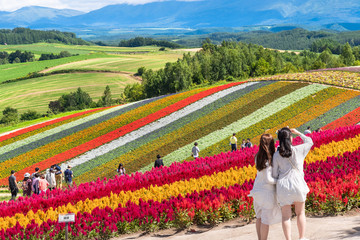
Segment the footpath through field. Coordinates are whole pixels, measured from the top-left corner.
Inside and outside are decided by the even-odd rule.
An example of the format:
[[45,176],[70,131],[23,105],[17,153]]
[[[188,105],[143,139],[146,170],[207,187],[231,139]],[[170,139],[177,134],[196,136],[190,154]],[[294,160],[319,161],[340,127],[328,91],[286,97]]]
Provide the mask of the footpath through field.
[[[131,240],[129,239],[143,240],[147,239],[154,240],[166,239],[173,240],[190,240],[194,239],[199,240],[216,240],[220,239],[237,240],[248,240],[257,239],[254,223],[243,226],[243,223],[239,222],[239,220],[232,220],[210,229],[208,228],[192,227],[188,230],[177,232],[174,230],[166,230],[149,234],[133,234],[113,239],[114,240]],[[360,240],[360,211],[350,213],[345,216],[327,217],[307,217],[307,232],[306,237],[312,240],[336,240],[340,239],[353,240]],[[281,224],[277,224],[270,227],[268,240],[280,240],[285,239],[283,235]],[[292,221],[292,239],[298,239],[298,236],[296,224],[296,217]]]

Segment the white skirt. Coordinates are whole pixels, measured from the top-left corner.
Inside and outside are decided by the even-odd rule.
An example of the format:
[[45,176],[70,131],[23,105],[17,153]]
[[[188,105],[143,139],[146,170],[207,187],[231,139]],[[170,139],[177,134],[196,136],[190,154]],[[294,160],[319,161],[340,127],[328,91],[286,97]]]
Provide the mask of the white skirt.
[[280,206],[291,205],[295,202],[305,202],[307,193],[309,192],[309,189],[306,183],[302,174],[296,169],[291,169],[289,173],[282,178],[279,178],[277,182],[276,187],[277,201],[279,202]]
[[250,192],[249,196],[253,197],[254,201],[254,208],[256,216],[256,218],[261,219],[261,223],[269,225],[275,224],[281,222],[282,217],[281,213],[281,209],[277,203],[275,193],[275,187],[273,191],[266,189],[257,190],[253,191]]

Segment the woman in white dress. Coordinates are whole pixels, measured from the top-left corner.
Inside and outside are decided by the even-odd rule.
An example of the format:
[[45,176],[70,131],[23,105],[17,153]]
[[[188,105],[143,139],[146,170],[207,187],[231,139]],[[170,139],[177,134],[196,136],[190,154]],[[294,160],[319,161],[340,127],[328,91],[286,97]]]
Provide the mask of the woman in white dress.
[[[278,179],[276,186],[276,192],[278,201],[281,207],[282,215],[282,224],[283,230],[286,240],[291,240],[291,205],[295,204],[295,212],[297,216],[297,223],[300,240],[305,240],[306,217],[305,216],[305,204],[306,196],[309,191],[309,189],[304,179],[303,166],[305,158],[313,145],[313,142],[311,138],[306,136],[295,129],[283,128],[278,132],[279,146],[278,150],[273,157],[273,177]],[[292,146],[292,133],[300,136],[303,141],[302,145]]]
[[255,157],[255,163],[257,170],[257,175],[254,184],[253,188],[250,193],[249,196],[253,197],[254,201],[254,207],[257,219],[256,224],[256,229],[259,240],[266,240],[268,236],[269,229],[269,225],[275,224],[281,222],[281,212],[280,208],[277,203],[275,194],[276,188],[275,189],[276,180],[272,176],[272,157],[275,151],[275,146],[273,137],[269,134],[263,134],[260,139],[259,150]]

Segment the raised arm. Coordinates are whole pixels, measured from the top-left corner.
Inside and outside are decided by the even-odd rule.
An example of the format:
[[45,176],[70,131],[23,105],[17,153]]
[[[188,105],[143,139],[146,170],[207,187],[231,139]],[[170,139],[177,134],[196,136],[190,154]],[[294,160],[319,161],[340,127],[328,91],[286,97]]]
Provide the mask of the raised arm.
[[306,136],[295,129],[291,129],[292,133],[299,135],[303,141],[303,144],[298,145],[293,148],[296,149],[297,160],[303,162],[306,156],[309,152],[314,143],[313,144],[313,140],[310,137]]
[[277,151],[274,155],[272,162],[273,160],[272,167],[272,176],[274,179],[278,179],[279,173],[279,166],[278,161],[274,158],[276,158],[276,154],[278,154]]

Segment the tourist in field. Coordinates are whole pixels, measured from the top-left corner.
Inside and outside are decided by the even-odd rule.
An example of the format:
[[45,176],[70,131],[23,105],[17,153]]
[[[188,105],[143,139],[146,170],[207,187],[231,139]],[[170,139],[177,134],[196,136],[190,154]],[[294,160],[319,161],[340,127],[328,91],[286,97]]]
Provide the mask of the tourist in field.
[[15,175],[15,171],[13,170],[11,170],[11,175],[8,180],[9,180],[9,189],[11,192],[11,200],[16,200],[17,194],[19,190],[18,189],[18,188]]
[[253,145],[250,140],[250,138],[247,138],[247,140],[245,144],[246,149],[247,148],[251,148]]
[[304,132],[305,135],[310,134],[311,134],[311,128],[309,125],[306,130]]
[[155,161],[154,167],[157,168],[163,166],[164,166],[163,161],[161,158],[161,157],[158,153],[157,158]]
[[56,184],[56,188],[62,188],[63,174],[63,173],[60,166],[56,165],[55,166],[56,171],[55,174]]
[[259,240],[263,240],[267,239],[269,230],[269,225],[275,224],[281,222],[281,210],[277,203],[276,196],[276,181],[278,180],[272,177],[272,157],[275,151],[275,144],[272,135],[268,134],[263,134],[260,139],[259,150],[255,157],[255,164],[257,171],[257,175],[254,184],[253,188],[250,193],[249,196],[253,197],[254,201],[254,207],[256,215],[256,229],[257,235]]
[[40,170],[37,166],[35,169],[35,172],[31,175],[31,179],[35,178],[35,174],[37,173],[40,174]]
[[49,183],[48,188],[50,191],[54,189],[55,189],[56,185],[55,171],[53,167],[49,168],[51,169],[47,169],[46,178],[46,179],[48,182]]
[[192,155],[194,158],[195,159],[199,157],[199,153],[200,151],[198,147],[198,143],[196,142],[195,141],[194,146],[192,149]]
[[48,181],[45,179],[45,175],[43,174],[40,175],[39,184],[39,194],[45,192],[46,192],[47,189],[49,185]]
[[72,166],[68,165],[67,170],[66,169],[64,173],[65,181],[69,187],[71,187],[73,183],[72,181],[73,177],[73,170],[72,172],[71,167]]
[[244,139],[242,139],[241,149],[242,147],[242,149],[246,148],[246,140]]
[[[312,138],[306,136],[295,129],[290,129],[287,127],[278,131],[279,146],[278,150],[273,157],[273,177],[278,178],[276,189],[277,198],[281,207],[282,215],[282,226],[286,240],[291,240],[291,218],[292,214],[291,205],[295,205],[295,212],[297,216],[297,223],[300,240],[305,240],[306,221],[305,212],[305,204],[306,196],[309,191],[309,189],[304,179],[303,165],[305,158],[309,152],[313,144]],[[292,133],[300,136],[304,143],[296,146],[292,146]]]
[[237,150],[237,138],[235,137],[236,133],[233,133],[232,137],[230,137],[230,141],[231,149],[232,152]]
[[124,168],[122,163],[120,163],[118,167],[117,171],[120,176],[123,175],[125,175],[126,172],[125,168]]
[[32,181],[30,177],[30,174],[29,173],[25,173],[24,178],[22,184],[23,196],[31,196],[32,191],[31,190],[32,185]]
[[39,186],[39,179],[40,181],[39,176],[40,176],[37,172],[32,180],[32,191],[34,194],[38,194],[40,193]]

